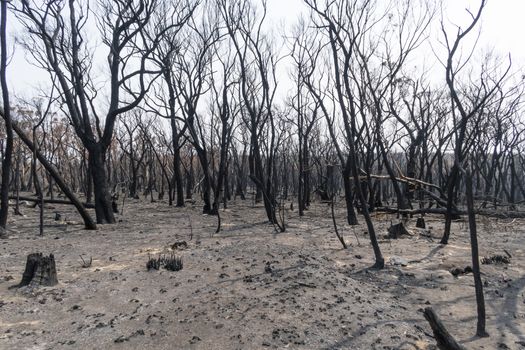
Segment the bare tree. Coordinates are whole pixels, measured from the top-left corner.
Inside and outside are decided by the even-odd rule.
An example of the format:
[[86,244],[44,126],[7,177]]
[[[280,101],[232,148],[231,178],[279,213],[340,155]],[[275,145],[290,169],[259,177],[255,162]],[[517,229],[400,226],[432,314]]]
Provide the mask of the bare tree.
[[[482,69],[480,79],[477,85],[472,86],[475,90],[473,99],[468,102],[464,101],[458,88],[457,75],[465,66],[469,62],[457,62],[455,58],[462,42],[467,35],[473,30],[480,19],[483,10],[486,4],[486,0],[482,0],[478,10],[475,14],[469,12],[472,18],[471,22],[465,30],[458,28],[457,34],[454,38],[450,38],[442,22],[441,26],[448,55],[445,63],[446,77],[446,81],[450,94],[452,106],[452,116],[454,119],[454,135],[455,139],[454,152],[454,164],[447,181],[446,191],[447,199],[447,212],[445,218],[445,228],[441,243],[446,245],[449,239],[453,214],[453,207],[455,192],[460,180],[460,169],[468,154],[469,147],[468,124],[472,119],[482,113],[488,102],[494,95],[506,77],[510,70],[510,63],[502,75],[498,78],[490,77],[491,71],[487,69]],[[469,55],[466,60],[473,56]]]
[[[472,179],[470,171],[465,163],[471,148],[471,138],[468,134],[468,125],[474,118],[482,113],[488,102],[495,94],[510,70],[510,57],[508,66],[500,78],[494,78],[489,75],[494,72],[482,66],[480,81],[476,86],[471,86],[475,92],[474,98],[465,100],[465,96],[458,91],[457,76],[467,62],[457,62],[456,56],[464,39],[476,26],[486,5],[486,1],[482,0],[476,13],[468,12],[471,16],[471,22],[465,30],[458,28],[456,36],[450,39],[442,20],[441,25],[448,55],[446,61],[446,82],[449,89],[452,105],[452,114],[456,127],[455,133],[454,164],[447,183],[447,207],[445,227],[445,231],[441,243],[447,245],[450,233],[452,216],[452,207],[454,192],[459,183],[461,171],[466,172],[467,180],[467,200],[469,216],[469,224],[471,236],[471,247],[478,316],[476,335],[481,336],[488,336],[485,327],[485,310],[483,292],[483,287],[480,275],[476,223],[474,213]],[[459,114],[456,119],[456,113]]]
[[88,49],[86,27],[89,23],[89,3],[80,4],[73,0],[68,1],[67,12],[64,2],[53,1],[40,5],[28,0],[24,0],[14,8],[29,34],[24,43],[40,66],[56,74],[63,102],[76,133],[89,153],[89,164],[94,186],[96,215],[98,223],[115,223],[105,165],[107,150],[111,143],[116,120],[118,116],[138,106],[149,89],[151,83],[161,72],[150,68],[149,64],[152,53],[158,45],[162,36],[169,28],[182,26],[186,21],[192,9],[188,5],[174,15],[173,20],[168,28],[157,29],[152,27],[151,19],[158,6],[158,0],[149,0],[129,1],[125,0],[109,1],[102,1],[98,3],[101,12],[97,22],[102,36],[102,42],[108,47],[109,89],[109,100],[102,129],[100,115],[97,109],[97,86],[92,74],[93,53]]
[[2,161],[2,174],[0,192],[0,237],[5,235],[9,208],[9,187],[13,148],[13,131],[11,117],[11,110],[9,96],[9,92],[7,84],[7,60],[8,56],[7,47],[6,29],[7,25],[7,0],[2,0],[0,4],[0,82],[2,90],[3,108],[3,118],[5,123],[6,137],[5,149]]
[[212,205],[213,183],[210,172],[210,155],[206,141],[205,126],[205,121],[199,110],[199,106],[204,94],[210,90],[211,81],[210,77],[212,73],[211,66],[214,53],[214,44],[219,38],[217,25],[209,14],[200,24],[193,17],[183,40],[188,44],[183,47],[175,62],[174,77],[176,96],[185,125],[189,134],[189,141],[196,151],[203,175],[202,189],[204,204],[202,213],[211,214],[217,214]]
[[[222,0],[218,0],[217,4],[221,15],[225,23],[229,37],[238,56],[238,62],[240,78],[240,93],[243,105],[241,112],[244,121],[250,133],[250,144],[249,167],[250,178],[262,195],[267,216],[269,221],[277,227],[283,233],[285,229],[284,223],[278,218],[278,204],[276,200],[275,176],[276,124],[273,105],[277,86],[276,77],[276,67],[278,59],[269,37],[265,36],[262,29],[267,12],[266,0],[259,2],[263,12],[258,15],[257,6],[248,1],[240,0],[229,2]],[[262,140],[266,142],[266,154],[263,158]],[[262,137],[267,130],[266,139]]]
[[360,160],[356,145],[359,136],[358,119],[358,94],[353,86],[351,68],[357,57],[356,46],[364,44],[359,41],[363,38],[363,33],[367,32],[376,22],[371,13],[375,2],[365,1],[354,2],[334,1],[327,2],[323,8],[316,0],[304,0],[312,12],[316,26],[326,31],[333,66],[334,86],[337,96],[338,111],[342,117],[348,149],[347,165],[351,172],[355,187],[355,191],[361,206],[361,210],[366,222],[375,257],[375,268],[384,268],[384,260],[377,239],[374,226],[369,213],[368,204],[361,186],[359,166]]

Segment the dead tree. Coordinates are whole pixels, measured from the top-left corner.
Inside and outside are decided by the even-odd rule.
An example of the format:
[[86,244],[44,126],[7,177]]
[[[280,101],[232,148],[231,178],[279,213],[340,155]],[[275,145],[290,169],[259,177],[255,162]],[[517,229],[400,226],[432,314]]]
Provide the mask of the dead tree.
[[[230,3],[224,0],[218,0],[220,14],[225,23],[228,35],[238,56],[238,65],[240,85],[239,93],[241,97],[243,106],[241,114],[250,134],[250,145],[249,168],[250,178],[262,195],[268,220],[282,232],[286,231],[284,224],[278,217],[278,204],[276,200],[275,185],[276,124],[273,105],[276,91],[276,73],[277,57],[268,38],[263,35],[262,29],[267,12],[266,1],[261,1],[262,14],[258,14],[255,6],[251,3],[244,0],[238,0]],[[266,154],[263,158],[262,138],[266,131]]]
[[[218,126],[213,131],[217,136],[219,143],[219,161],[217,174],[214,178],[214,193],[213,212],[219,215],[219,206],[221,202],[226,206],[227,199],[228,179],[228,157],[231,144],[235,118],[240,113],[240,105],[235,99],[234,87],[238,85],[237,81],[233,80],[232,73],[236,64],[235,60],[236,54],[230,50],[230,46],[221,46],[217,43],[215,49],[218,64],[220,68],[216,71],[220,73],[220,85],[216,77],[217,73],[211,75],[211,84],[213,100],[216,102],[211,105],[211,114],[213,119],[218,119]],[[220,231],[220,223],[216,231]],[[215,72],[214,67],[211,71]]]
[[[170,24],[172,13],[177,10],[177,6],[174,6],[164,2],[156,18],[156,23],[159,28],[166,28],[164,35],[160,38],[160,42],[152,54],[153,63],[162,70],[162,79],[157,80],[153,86],[151,96],[146,96],[144,109],[148,112],[169,120],[171,131],[171,151],[173,156],[172,165],[172,170],[173,174],[170,180],[170,185],[175,192],[176,199],[174,204],[178,207],[182,207],[185,205],[184,198],[184,185],[182,171],[182,167],[181,150],[185,141],[184,136],[187,129],[183,119],[180,115],[180,107],[178,104],[178,95],[181,93],[178,88],[178,77],[176,73],[178,68],[177,61],[178,63],[182,42],[181,27],[171,27]],[[169,193],[169,205],[173,205],[173,193]],[[197,7],[193,7],[191,12],[195,11]],[[198,2],[194,4],[197,6]]]
[[131,116],[126,118],[126,122],[122,123],[121,134],[117,133],[116,138],[121,148],[121,150],[127,157],[129,161],[129,169],[131,177],[128,183],[128,193],[129,197],[138,199],[138,184],[139,170],[143,163],[146,153],[144,137],[141,139],[138,134],[139,130],[144,130],[141,126],[143,122],[140,111],[136,110],[131,112]]
[[[150,88],[151,82],[147,79],[155,79],[162,72],[150,70],[148,63],[161,37],[168,29],[164,28],[159,31],[152,26],[151,19],[158,6],[158,0],[126,1],[128,0],[104,1],[99,2],[100,14],[97,18],[103,42],[109,49],[108,57],[110,90],[108,108],[105,114],[103,129],[101,125],[101,118],[95,107],[95,100],[97,93],[91,69],[92,55],[86,47],[87,35],[85,31],[88,15],[91,11],[88,4],[80,4],[70,0],[66,10],[64,2],[48,2],[42,7],[29,0],[24,0],[15,7],[17,15],[26,29],[30,34],[24,43],[40,66],[56,75],[58,87],[76,133],[89,153],[89,162],[95,197],[97,223],[115,223],[111,201],[106,164],[106,154],[112,140],[115,123],[119,115],[123,114],[137,107]],[[169,27],[181,27],[186,21],[191,7],[185,6],[180,13],[176,13]]]
[[473,30],[480,19],[483,10],[486,4],[486,0],[481,0],[479,8],[476,13],[470,13],[472,20],[468,27],[464,31],[459,27],[455,37],[451,41],[442,20],[441,27],[448,55],[446,60],[445,67],[446,72],[445,76],[450,95],[452,107],[452,115],[454,119],[455,129],[454,164],[448,178],[446,187],[447,213],[445,217],[445,227],[441,242],[443,244],[447,244],[449,239],[451,229],[452,215],[455,192],[459,184],[460,178],[460,169],[467,155],[467,151],[471,147],[466,144],[469,139],[468,134],[468,125],[471,120],[482,112],[490,98],[494,95],[498,88],[506,77],[510,70],[510,63],[500,78],[493,78],[488,75],[494,72],[487,71],[487,67],[482,68],[479,84],[475,89],[477,90],[475,99],[470,106],[464,101],[458,87],[457,76],[461,69],[468,62],[458,62],[455,58],[462,42],[467,35]]
[[[328,63],[322,65],[318,63],[325,58],[322,48],[327,45],[321,40],[321,36],[319,30],[311,31],[305,31],[305,26],[296,33],[293,43],[296,52],[301,53],[301,68],[298,72],[308,91],[313,97],[315,103],[319,108],[319,112],[325,119],[329,135],[340,165],[343,180],[344,192],[347,214],[347,221],[349,225],[357,225],[358,221],[354,207],[354,192],[352,184],[352,174],[350,156],[347,148],[348,142],[341,142],[341,137],[337,131],[337,127],[336,112],[339,107],[336,103],[337,97],[331,79],[327,79],[331,73]],[[327,80],[329,83],[322,83]]]
[[[168,186],[169,198],[170,204],[172,200],[172,173],[168,164],[169,163],[170,143],[166,137],[164,128],[156,122],[158,120],[153,120],[147,125],[140,123],[139,126],[143,138],[148,145],[156,160],[162,174],[163,178]],[[162,184],[161,189],[159,193],[159,200],[161,200],[163,196],[163,186]],[[161,180],[161,184],[165,182]]]
[[[411,53],[420,46],[421,42],[425,39],[425,34],[430,25],[432,17],[432,11],[423,3],[403,1],[398,4],[398,10],[395,15],[389,16],[387,21],[382,21],[381,13],[377,19],[368,14],[375,22],[373,26],[383,26],[396,29],[390,30],[380,30],[380,34],[376,36],[373,30],[368,30],[350,50],[354,50],[357,57],[357,65],[360,69],[351,70],[354,85],[358,85],[360,104],[359,113],[364,115],[368,109],[371,115],[367,118],[363,115],[363,125],[367,123],[366,119],[372,119],[374,127],[375,139],[382,158],[382,163],[392,180],[391,184],[396,195],[397,204],[400,209],[406,209],[411,207],[410,199],[402,190],[395,179],[396,171],[393,161],[389,157],[389,151],[384,135],[384,126],[387,122],[390,115],[384,112],[388,109],[388,100],[396,86],[402,79],[402,70]],[[361,45],[362,40],[372,43],[369,45]],[[377,63],[376,58],[381,58],[382,62]]]
[[208,14],[210,20],[204,21],[202,25],[198,25],[194,16],[191,19],[183,40],[189,44],[180,48],[181,52],[176,58],[174,73],[174,78],[177,102],[189,135],[188,140],[194,148],[203,174],[203,180],[201,185],[204,204],[202,213],[217,215],[212,205],[213,183],[210,171],[210,154],[204,132],[205,127],[203,117],[200,113],[199,106],[203,96],[210,88],[211,63],[213,59],[213,49],[215,42],[219,39],[216,25],[213,21],[212,14]]
[[472,180],[472,175],[470,170],[465,171],[468,215],[470,236],[472,264],[472,269],[475,285],[475,291],[477,307],[477,326],[476,335],[480,337],[487,337],[486,327],[485,300],[484,302],[483,286],[481,278],[480,267],[478,243],[476,221],[474,205],[474,200]]
[[42,237],[44,233],[44,195],[41,181],[39,176],[37,167],[38,163],[37,156],[39,148],[39,144],[37,138],[37,132],[38,128],[42,125],[49,113],[51,109],[54,99],[53,95],[54,91],[54,84],[51,91],[50,96],[45,107],[43,105],[41,100],[37,100],[35,103],[36,110],[36,114],[39,119],[32,129],[33,148],[32,153],[32,170],[33,178],[36,194],[38,198],[39,202],[39,233]]
[[[356,145],[358,138],[358,108],[355,90],[353,88],[351,68],[356,58],[355,45],[375,22],[370,16],[369,8],[370,2],[360,2],[348,3],[344,1],[332,1],[323,9],[316,1],[306,0],[307,5],[318,19],[317,27],[321,28],[327,32],[328,40],[333,67],[334,88],[336,92],[338,111],[341,115],[348,146],[348,163],[355,186],[356,193],[361,206],[361,210],[366,222],[375,258],[374,268],[384,268],[384,259],[380,249],[372,220],[369,213],[368,204],[360,184],[360,177],[359,167],[360,161]],[[353,27],[347,28],[346,23],[353,23]]]
[[6,228],[9,208],[9,200],[8,200],[11,169],[14,139],[11,116],[11,109],[9,97],[9,92],[7,84],[7,60],[8,56],[7,47],[6,29],[7,25],[7,1],[1,1],[0,8],[0,82],[2,90],[3,108],[3,118],[5,123],[6,137],[5,149],[2,161],[2,174],[0,192],[0,237],[4,236]]
[[[433,169],[438,153],[433,144],[433,136],[437,129],[444,130],[443,118],[449,112],[443,109],[445,104],[442,99],[443,93],[441,89],[432,91],[423,78],[415,79],[407,77],[398,80],[393,89],[398,89],[397,94],[391,93],[388,104],[388,110],[401,126],[406,140],[406,148],[401,144],[405,151],[406,157],[405,175],[409,178],[416,178],[429,183],[433,183]],[[410,200],[414,199],[414,192],[417,192],[421,208],[425,192],[417,189],[413,184],[405,183],[404,188],[405,196]],[[439,144],[443,144],[453,136],[451,132],[440,137]],[[444,197],[443,193],[438,194]]]
[[310,153],[311,133],[319,118],[320,105],[308,92],[308,88],[303,78],[309,74],[308,70],[312,68],[308,65],[309,55],[308,50],[301,41],[309,40],[301,36],[307,35],[304,26],[307,24],[301,21],[294,39],[292,45],[291,51],[294,62],[294,68],[295,72],[293,78],[296,90],[290,102],[291,106],[295,112],[298,142],[298,191],[297,189],[299,215],[303,216],[305,211],[310,204]]

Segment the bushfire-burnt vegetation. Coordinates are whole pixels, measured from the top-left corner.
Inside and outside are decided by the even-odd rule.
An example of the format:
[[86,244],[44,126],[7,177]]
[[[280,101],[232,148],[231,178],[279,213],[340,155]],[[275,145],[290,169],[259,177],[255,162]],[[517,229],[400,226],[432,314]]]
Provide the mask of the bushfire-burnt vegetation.
[[[467,13],[466,23],[448,24],[440,1],[304,0],[305,12],[287,34],[269,28],[267,0],[197,0],[39,1],[1,1],[0,37],[1,41],[0,74],[3,101],[0,146],[2,169],[0,235],[9,237],[8,215],[20,215],[22,200],[40,208],[40,235],[45,235],[44,209],[48,204],[73,205],[87,230],[96,230],[99,224],[116,224],[126,209],[126,199],[158,202],[176,211],[196,202],[203,213],[217,218],[216,234],[226,224],[220,215],[237,200],[259,204],[271,228],[267,234],[287,232],[287,213],[296,209],[302,218],[314,202],[331,204],[334,229],[344,249],[348,248],[334,213],[334,206],[345,206],[345,223],[352,227],[364,221],[370,246],[363,245],[361,254],[373,254],[375,270],[386,267],[374,213],[388,213],[393,220],[391,237],[411,236],[405,225],[412,219],[425,228],[423,217],[437,214],[444,222],[440,245],[452,243],[452,221],[467,217],[478,315],[477,336],[487,336],[476,222],[479,217],[524,218],[525,183],[524,82],[511,57],[492,52],[483,55],[476,39],[487,1],[481,0]],[[6,78],[9,74],[8,55],[12,46],[27,53],[31,62],[48,74],[48,87],[22,99],[10,95]],[[433,311],[424,311],[439,344],[456,344]],[[9,44],[8,23],[16,23],[16,42]],[[435,67],[426,67],[428,52],[435,56]],[[148,268],[158,268],[161,258],[148,262]]]

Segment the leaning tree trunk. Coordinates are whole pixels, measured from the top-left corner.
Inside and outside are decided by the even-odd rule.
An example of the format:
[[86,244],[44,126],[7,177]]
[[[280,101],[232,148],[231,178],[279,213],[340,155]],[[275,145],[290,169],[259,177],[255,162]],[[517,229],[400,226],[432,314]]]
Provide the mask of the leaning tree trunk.
[[96,225],[87,211],[79,200],[73,192],[69,188],[64,181],[57,170],[46,158],[38,149],[35,149],[34,145],[31,141],[19,127],[16,123],[13,123],[13,129],[21,140],[25,143],[28,148],[35,153],[39,161],[54,179],[57,184],[66,197],[70,200],[77,210],[83,219],[86,229],[94,230],[96,229]]
[[455,340],[445,327],[433,309],[427,306],[424,311],[424,317],[429,323],[433,331],[434,337],[437,343],[438,348],[442,350],[465,350],[465,348]]

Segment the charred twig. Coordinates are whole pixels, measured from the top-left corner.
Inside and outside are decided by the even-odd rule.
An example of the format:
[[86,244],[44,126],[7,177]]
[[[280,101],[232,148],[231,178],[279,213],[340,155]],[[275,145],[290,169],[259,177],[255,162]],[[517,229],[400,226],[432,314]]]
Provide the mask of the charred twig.
[[87,268],[91,267],[92,263],[92,257],[90,257],[89,261],[85,261],[82,256],[81,254],[80,257],[82,261],[82,268]]

